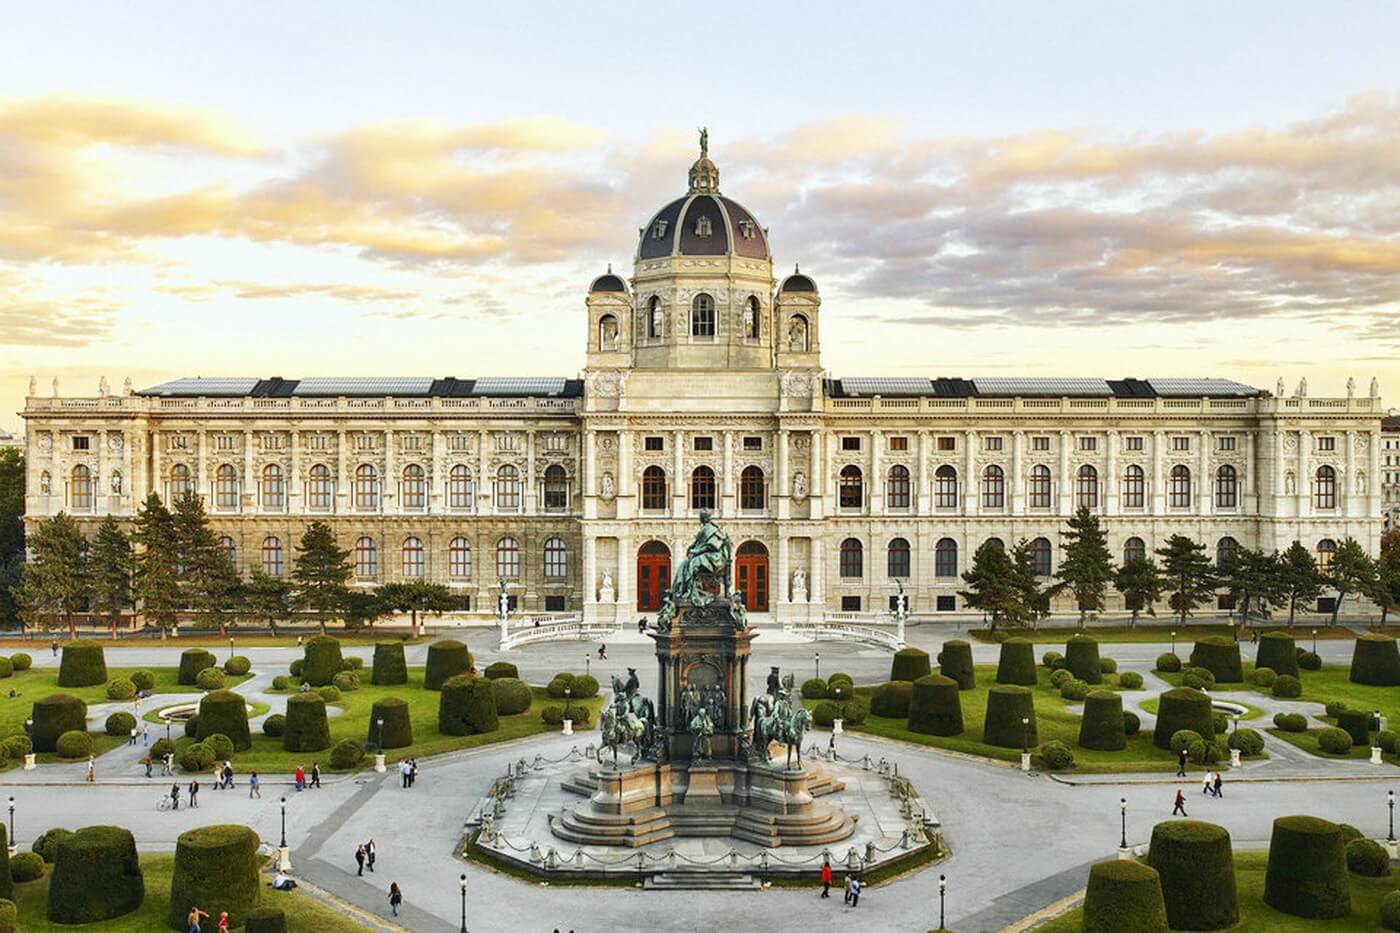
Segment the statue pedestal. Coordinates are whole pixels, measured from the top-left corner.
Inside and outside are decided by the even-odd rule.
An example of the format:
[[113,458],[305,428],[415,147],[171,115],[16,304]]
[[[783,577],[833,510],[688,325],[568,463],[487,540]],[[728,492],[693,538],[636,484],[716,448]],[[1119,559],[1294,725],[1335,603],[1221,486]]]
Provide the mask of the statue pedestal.
[[724,803],[719,784],[719,768],[712,764],[692,765],[687,770],[688,781],[682,802],[687,808],[698,807],[720,807]]
[[602,587],[599,593],[599,602],[609,604],[616,602],[615,590],[611,587]]
[[1382,748],[1374,746],[1370,748],[1370,763],[1377,765],[1383,764],[1382,752]]
[[573,724],[571,719],[564,719],[562,722],[563,729],[562,730],[562,734],[568,736],[574,734],[573,729]]

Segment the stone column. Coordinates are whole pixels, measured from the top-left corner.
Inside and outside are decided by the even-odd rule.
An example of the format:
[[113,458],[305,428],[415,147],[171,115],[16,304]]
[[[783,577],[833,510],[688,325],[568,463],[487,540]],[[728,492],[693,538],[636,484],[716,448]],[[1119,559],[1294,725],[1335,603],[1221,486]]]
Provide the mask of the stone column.
[[262,513],[259,478],[255,474],[255,468],[253,460],[253,432],[244,430],[243,439],[243,469],[239,489],[239,497],[237,505],[237,512],[243,513],[243,498],[250,490],[253,501],[253,512]]
[[1286,471],[1284,456],[1284,443],[1283,432],[1279,429],[1279,425],[1276,420],[1273,424],[1273,444],[1274,452],[1271,497],[1272,508],[1271,515],[1277,517],[1282,515],[1284,506],[1286,491]]
[[[584,504],[584,518],[593,520],[597,515],[597,487],[596,431],[588,428],[584,433],[583,484]],[[595,581],[589,581],[588,585],[590,594]],[[589,548],[592,544],[590,539]]]
[[789,540],[786,533],[780,529],[777,542],[776,567],[776,578],[769,580],[773,606],[776,609],[786,606],[790,601]]
[[289,433],[290,459],[290,475],[287,480],[286,491],[287,510],[289,514],[300,514],[303,510],[303,487],[301,471],[300,450],[300,432],[294,428]]
[[722,463],[722,475],[720,481],[720,489],[719,510],[722,517],[731,518],[737,514],[734,492],[733,431],[724,431],[723,436]]
[[1025,503],[1026,489],[1023,481],[1022,464],[1024,453],[1025,433],[1021,431],[1014,431],[1012,437],[1013,444],[1011,470],[1011,506],[1010,515],[1019,516],[1025,514]]
[[1069,516],[1072,512],[1072,492],[1073,488],[1070,470],[1070,446],[1073,440],[1069,431],[1060,431],[1059,436],[1059,461],[1057,498],[1058,512],[1061,516]]
[[976,475],[975,447],[977,440],[976,431],[964,431],[965,461],[962,480],[963,488],[964,514],[970,516],[978,515],[979,510],[979,502],[978,493],[979,485]]
[[443,514],[448,511],[446,497],[447,471],[445,467],[445,446],[441,431],[433,431],[430,438],[430,472],[427,503],[428,514]]
[[582,569],[584,602],[586,615],[586,619],[591,618],[597,599],[596,541],[591,533],[585,532],[583,539],[583,565]]
[[478,466],[476,474],[476,488],[473,502],[477,514],[494,514],[494,496],[487,498],[487,491],[493,488],[487,473],[487,450],[489,434],[486,430],[478,430]]
[[[678,430],[673,433],[672,453],[673,457],[673,467],[671,473],[671,517],[684,517],[687,513],[688,491],[688,479],[684,474],[684,432]],[[679,555],[685,555],[683,549]],[[672,561],[680,559],[676,556]]]
[[383,433],[384,443],[384,480],[380,500],[380,513],[388,515],[400,513],[399,503],[400,503],[399,491],[401,487],[401,478],[398,473],[395,446],[395,432],[387,430]]
[[[156,492],[162,500],[166,499],[163,475],[161,440],[160,431],[152,429],[147,431],[146,436],[151,452],[151,466],[152,474],[147,485],[147,490]],[[31,488],[38,489],[38,484],[34,483]]]
[[525,474],[523,496],[524,514],[533,515],[537,514],[539,504],[537,501],[539,489],[536,479],[535,460],[535,447],[537,435],[535,431],[526,431],[525,436],[525,441],[527,448],[527,464]]
[[1355,490],[1354,478],[1355,474],[1354,451],[1355,443],[1355,431],[1347,430],[1345,434],[1345,474],[1340,485],[1340,514],[1344,516],[1350,516],[1352,512],[1353,495]]
[[1106,457],[1105,474],[1103,482],[1104,502],[1104,515],[1109,516],[1117,515],[1119,511],[1119,486],[1117,460],[1117,449],[1119,441],[1119,436],[1116,431],[1107,431],[1105,437]]
[[93,433],[93,443],[96,448],[95,454],[96,458],[94,472],[92,479],[92,511],[94,515],[105,514],[111,510],[109,503],[109,478],[107,474],[106,452],[105,448],[107,439],[106,431],[99,429]]
[[1368,428],[1367,435],[1369,456],[1366,495],[1364,502],[1366,510],[1365,514],[1373,516],[1380,514],[1382,506],[1381,495],[1382,483],[1380,455],[1379,451],[1382,440],[1382,436],[1377,428]]
[[618,450],[618,473],[616,485],[617,517],[621,519],[629,519],[638,513],[637,501],[634,489],[635,479],[633,461],[634,439],[630,433],[620,429],[617,436]]
[[350,496],[351,491],[349,487],[347,476],[348,472],[347,453],[348,436],[346,431],[340,429],[337,433],[337,470],[334,493],[335,509],[336,513],[343,513],[349,511],[353,506],[353,501]]
[[1164,474],[1164,449],[1166,442],[1165,431],[1155,431],[1153,437],[1153,449],[1152,470],[1149,478],[1150,488],[1151,515],[1159,516],[1166,513],[1166,480]]
[[207,435],[201,430],[195,432],[194,439],[196,446],[196,473],[193,483],[194,490],[208,508],[210,501],[217,501],[212,498],[212,487],[206,484],[210,483],[210,479],[207,474]]
[[1255,432],[1251,430],[1246,433],[1244,438],[1245,448],[1242,483],[1243,487],[1242,514],[1253,515],[1260,514],[1256,476],[1257,472],[1255,440]]

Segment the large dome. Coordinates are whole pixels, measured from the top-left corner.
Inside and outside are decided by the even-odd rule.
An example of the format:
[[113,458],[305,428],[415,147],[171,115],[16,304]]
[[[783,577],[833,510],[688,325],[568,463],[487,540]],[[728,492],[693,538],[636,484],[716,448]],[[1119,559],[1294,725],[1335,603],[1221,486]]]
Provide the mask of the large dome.
[[689,169],[689,193],[663,206],[641,230],[637,258],[643,260],[679,256],[710,256],[734,254],[746,258],[766,260],[771,258],[764,230],[750,211],[733,200],[721,195],[718,188],[719,171],[707,155],[707,137],[702,135],[700,158]]

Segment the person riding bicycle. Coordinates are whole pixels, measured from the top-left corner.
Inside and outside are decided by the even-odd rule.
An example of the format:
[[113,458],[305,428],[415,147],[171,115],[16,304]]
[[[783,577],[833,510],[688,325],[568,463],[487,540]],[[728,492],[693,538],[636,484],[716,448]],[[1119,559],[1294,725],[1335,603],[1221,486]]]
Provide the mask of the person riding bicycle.
[[178,784],[172,784],[169,796],[170,796],[172,804],[172,809],[178,810],[180,789]]

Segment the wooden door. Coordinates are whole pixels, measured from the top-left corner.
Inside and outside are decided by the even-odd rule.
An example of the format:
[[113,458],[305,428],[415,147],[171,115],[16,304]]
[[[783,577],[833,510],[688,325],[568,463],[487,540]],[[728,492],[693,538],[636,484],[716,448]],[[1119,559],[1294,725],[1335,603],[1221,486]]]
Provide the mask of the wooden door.
[[651,541],[643,545],[637,555],[637,607],[639,612],[654,612],[660,609],[662,597],[670,583],[671,561],[669,548],[661,542]]
[[767,550],[761,543],[750,541],[740,546],[735,559],[736,588],[743,593],[745,609],[749,612],[767,612],[769,608],[769,571]]

